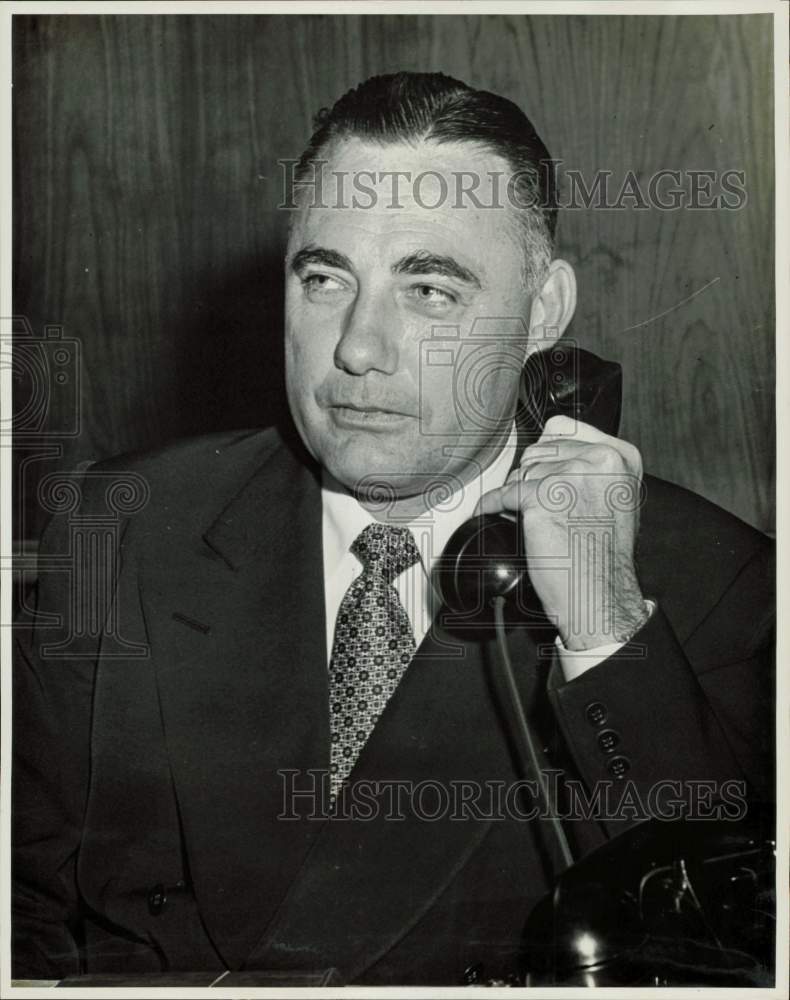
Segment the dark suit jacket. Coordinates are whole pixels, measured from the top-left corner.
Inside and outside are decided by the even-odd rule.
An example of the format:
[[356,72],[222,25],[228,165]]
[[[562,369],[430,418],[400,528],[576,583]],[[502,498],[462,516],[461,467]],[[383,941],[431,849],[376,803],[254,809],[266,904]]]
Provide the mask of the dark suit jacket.
[[[345,981],[372,984],[458,984],[466,966],[481,959],[492,976],[512,969],[525,916],[550,884],[552,859],[542,822],[482,817],[426,819],[407,810],[404,819],[354,820],[283,819],[283,769],[295,769],[304,788],[308,769],[328,767],[329,742],[319,480],[315,468],[277,431],[190,440],[152,455],[117,459],[88,470],[79,523],[120,536],[117,561],[98,560],[115,601],[112,627],[91,628],[85,595],[70,611],[69,594],[81,591],[68,572],[49,567],[54,553],[75,557],[74,514],[55,516],[43,543],[38,606],[43,618],[23,635],[15,673],[15,975],[49,977],[75,972],[337,967]],[[773,697],[769,676],[773,583],[769,543],[762,535],[689,491],[649,478],[638,552],[641,585],[659,609],[622,656],[602,663],[571,683],[547,683],[548,662],[537,651],[552,634],[515,626],[508,636],[526,710],[546,744],[546,766],[566,766],[586,783],[630,781],[643,793],[657,780],[747,780],[770,798]],[[462,644],[439,626],[422,644],[357,763],[351,778],[514,783],[522,776],[502,730],[503,703],[491,665],[491,641],[470,636]],[[134,473],[151,488],[147,505],[116,523],[105,520],[108,476]],[[587,851],[618,831],[618,822],[568,822],[576,847]],[[616,779],[598,741],[602,725],[617,732],[628,771]]]

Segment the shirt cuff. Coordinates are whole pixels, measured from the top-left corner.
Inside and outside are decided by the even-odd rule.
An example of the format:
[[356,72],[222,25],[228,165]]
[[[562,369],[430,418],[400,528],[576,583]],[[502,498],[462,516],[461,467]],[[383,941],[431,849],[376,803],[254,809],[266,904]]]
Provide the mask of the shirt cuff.
[[[626,642],[618,642],[582,650],[569,650],[564,646],[559,635],[555,638],[555,644],[560,665],[565,681],[570,681],[596,666],[617,652],[626,645]],[[644,599],[648,612],[648,620],[653,614],[657,604],[649,599]]]

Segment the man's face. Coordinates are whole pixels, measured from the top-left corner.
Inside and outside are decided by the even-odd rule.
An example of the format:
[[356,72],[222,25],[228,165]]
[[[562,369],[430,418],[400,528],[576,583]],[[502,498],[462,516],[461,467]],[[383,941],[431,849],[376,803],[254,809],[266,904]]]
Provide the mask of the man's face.
[[[310,190],[292,228],[286,263],[286,371],[288,398],[294,420],[309,451],[340,483],[364,496],[377,483],[399,498],[417,496],[444,474],[469,482],[490,460],[508,433],[515,409],[520,369],[526,356],[530,300],[523,283],[523,257],[510,207],[477,208],[467,196],[456,199],[456,175],[476,171],[483,179],[477,195],[482,204],[491,204],[489,172],[507,172],[505,161],[467,144],[376,145],[353,139],[335,145],[323,170],[323,207],[310,207]],[[409,171],[412,179],[429,170],[416,191],[411,181],[399,180],[394,208],[392,175],[376,184],[365,174],[364,185],[375,190],[375,200],[353,187],[359,171]],[[447,196],[434,208],[444,192],[435,172],[445,176]]]

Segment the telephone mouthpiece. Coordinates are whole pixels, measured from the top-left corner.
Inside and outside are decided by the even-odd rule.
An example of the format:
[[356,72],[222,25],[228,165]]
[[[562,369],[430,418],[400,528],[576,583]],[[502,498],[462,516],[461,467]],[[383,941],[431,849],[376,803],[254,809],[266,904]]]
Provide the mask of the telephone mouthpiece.
[[453,612],[460,614],[490,613],[491,602],[497,597],[508,595],[515,591],[528,569],[520,523],[500,515],[481,515],[463,523],[452,535],[434,569],[434,583],[444,604]]

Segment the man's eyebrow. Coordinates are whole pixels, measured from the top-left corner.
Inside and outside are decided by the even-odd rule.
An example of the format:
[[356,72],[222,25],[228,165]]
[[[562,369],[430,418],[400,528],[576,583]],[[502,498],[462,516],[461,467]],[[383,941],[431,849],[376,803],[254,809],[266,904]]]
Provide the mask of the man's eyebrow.
[[322,265],[348,271],[352,270],[351,261],[347,256],[337,251],[326,248],[310,245],[298,251],[290,261],[291,270],[298,271],[309,265]]
[[432,253],[428,251],[417,251],[402,258],[392,266],[393,273],[418,275],[433,273],[451,277],[480,289],[482,287],[480,279],[471,271],[462,265],[452,257]]

